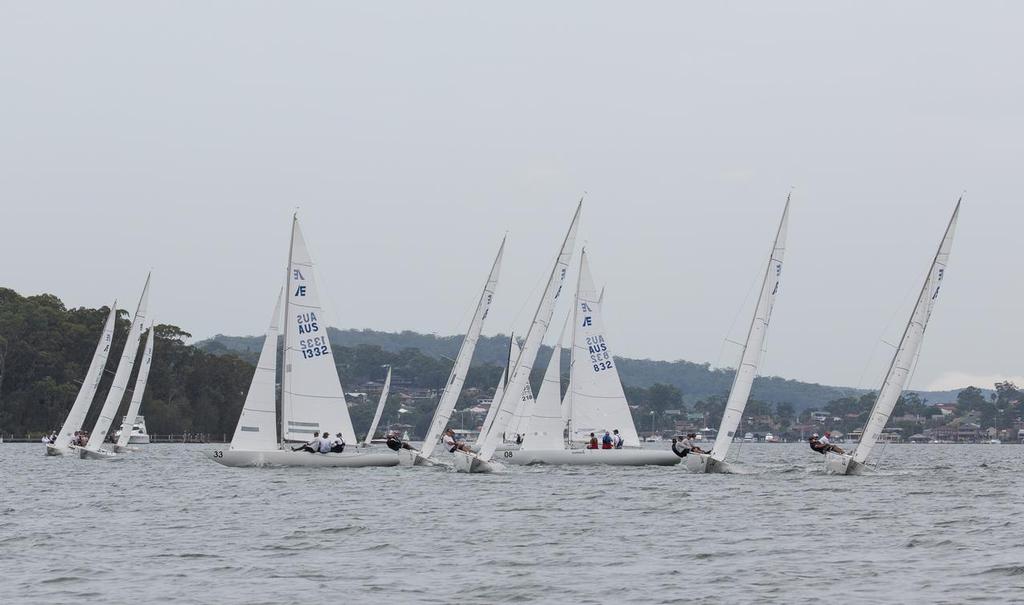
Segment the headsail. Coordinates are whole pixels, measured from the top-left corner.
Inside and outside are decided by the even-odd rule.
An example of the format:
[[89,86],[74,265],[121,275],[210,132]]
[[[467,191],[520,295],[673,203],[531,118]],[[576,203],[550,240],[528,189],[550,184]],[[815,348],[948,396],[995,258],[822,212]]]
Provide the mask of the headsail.
[[582,205],[582,199],[577,208],[566,236],[555,262],[526,337],[522,351],[518,357],[509,376],[508,382],[498,407],[493,425],[478,455],[479,460],[487,461],[491,459],[498,445],[501,436],[511,420],[515,405],[528,385],[531,371],[541,344],[551,321],[557,299],[561,292],[568,266],[572,257]]
[[133,426],[136,422],[147,383],[152,361],[153,349],[153,339],[154,329],[152,325],[147,333],[142,360],[138,371],[134,389],[120,434],[118,438],[117,445],[122,448],[128,445],[131,438]]
[[59,449],[67,448],[76,432],[81,430],[103,375],[111,346],[117,313],[116,300],[112,304],[84,380],[80,389],[54,444]]
[[500,400],[503,396],[506,383],[514,359],[519,355],[520,349],[515,337],[514,333],[509,336],[509,343],[507,359],[505,367],[500,376],[490,405],[474,445],[481,448],[493,424]]
[[906,384],[914,361],[920,350],[926,328],[939,293],[951,249],[960,207],[959,199],[929,270],[914,308],[889,368],[864,430],[863,435],[852,457],[853,461],[861,464],[865,463],[885,426]]
[[788,196],[765,272],[760,292],[740,359],[717,436],[711,452],[711,457],[721,462],[725,459],[743,414],[758,368],[773,307],[778,291],[783,263],[786,243],[790,200]]
[[[566,424],[563,419],[561,389],[561,366],[560,362],[565,325],[563,325],[562,333],[552,349],[552,353],[540,387],[522,446],[522,451],[565,449],[564,432]],[[572,315],[571,312],[566,319],[566,324]]]
[[428,431],[422,447],[421,455],[426,458],[431,455],[443,430],[447,425],[461,393],[474,352],[497,287],[505,244],[503,239],[482,292],[476,309],[470,323]]
[[336,367],[314,272],[314,267],[296,216],[293,221],[287,280],[284,319],[284,370],[282,376],[282,439],[286,441],[308,441],[313,431],[334,433],[340,431],[346,443],[357,443],[348,409]]
[[392,369],[389,365],[386,378],[373,419],[363,442],[365,444],[369,444],[372,440],[382,415],[383,410],[389,394],[392,374]]
[[150,278],[148,274],[147,279],[134,316],[130,328],[114,378],[86,447],[86,449],[93,451],[99,450],[105,440],[119,407],[134,365],[138,350],[142,327],[147,312]]
[[281,309],[284,293],[283,289],[278,296],[253,377],[248,390],[230,446],[230,450],[265,451],[276,450],[278,446],[276,422],[276,384],[278,336],[280,331]]
[[568,396],[571,434],[570,439],[579,442],[591,433],[618,430],[625,447],[639,447],[640,443],[603,324],[601,303],[591,274],[586,249],[581,254],[574,318],[570,372],[571,390]]

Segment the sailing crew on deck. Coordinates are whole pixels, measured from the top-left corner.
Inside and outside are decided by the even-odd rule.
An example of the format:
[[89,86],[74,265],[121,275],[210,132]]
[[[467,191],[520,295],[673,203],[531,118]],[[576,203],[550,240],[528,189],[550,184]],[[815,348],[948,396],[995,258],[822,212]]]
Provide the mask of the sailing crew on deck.
[[338,432],[335,437],[330,440],[330,451],[333,453],[343,453],[346,444],[342,436],[342,433]]
[[677,438],[673,437],[671,440],[671,448],[673,453],[674,453],[681,458],[688,456],[689,451],[681,447]]
[[835,452],[839,454],[845,454],[845,451],[837,446],[831,443],[830,436],[831,438],[831,432],[826,432],[824,436],[819,439],[819,441],[824,447],[824,452],[828,452],[830,451]]
[[613,444],[614,449],[622,449],[623,445],[623,440],[620,434],[618,429],[614,429],[612,438]]
[[397,452],[401,449],[415,450],[410,444],[403,441],[399,438],[396,432],[392,431],[386,436],[386,446],[390,449]]
[[292,451],[303,451],[311,453],[318,453],[320,448],[320,441],[319,432],[314,431],[312,440],[298,447],[292,448]]
[[590,433],[590,438],[588,443],[585,449],[599,449],[599,443],[597,438],[594,432]]
[[324,431],[319,441],[319,453],[324,454],[330,453],[332,450],[332,443],[330,435],[327,431]]
[[689,453],[704,454],[708,453],[694,443],[696,437],[696,433],[688,433],[685,438],[680,441],[680,447]]
[[472,451],[468,446],[461,442],[458,442],[455,438],[454,429],[448,428],[444,434],[443,438],[443,442],[452,454],[457,450],[460,450],[468,453],[472,453]]
[[606,430],[602,438],[601,443],[601,449],[613,449],[613,441],[610,433]]

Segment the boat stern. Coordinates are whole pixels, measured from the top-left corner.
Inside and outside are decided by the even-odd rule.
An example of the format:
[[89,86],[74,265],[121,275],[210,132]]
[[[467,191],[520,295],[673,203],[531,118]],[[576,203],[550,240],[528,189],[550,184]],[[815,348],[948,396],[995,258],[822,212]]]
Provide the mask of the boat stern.
[[860,470],[864,466],[853,461],[851,454],[841,454],[830,452],[825,456],[825,472],[828,474],[845,475],[852,474],[860,474]]
[[457,472],[470,473],[489,473],[494,471],[493,467],[490,463],[479,458],[475,455],[464,452],[460,450],[454,451],[454,467]]

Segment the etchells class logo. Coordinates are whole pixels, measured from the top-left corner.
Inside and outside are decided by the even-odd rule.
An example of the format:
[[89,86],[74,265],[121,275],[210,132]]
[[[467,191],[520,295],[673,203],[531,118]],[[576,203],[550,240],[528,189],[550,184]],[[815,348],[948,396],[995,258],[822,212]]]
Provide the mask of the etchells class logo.
[[[297,285],[295,291],[294,296],[301,297],[306,297],[306,285]],[[299,269],[293,269],[293,281],[305,281],[304,277]]]

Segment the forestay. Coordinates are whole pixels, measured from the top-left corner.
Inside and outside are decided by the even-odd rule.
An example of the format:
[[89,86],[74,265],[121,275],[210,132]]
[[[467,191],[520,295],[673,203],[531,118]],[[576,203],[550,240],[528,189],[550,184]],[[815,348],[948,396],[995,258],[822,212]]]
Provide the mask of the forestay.
[[865,463],[888,420],[907,381],[915,359],[919,353],[925,331],[939,293],[952,246],[960,205],[959,199],[927,275],[909,320],[889,368],[864,430],[863,435],[852,457],[853,461],[861,464]]
[[540,300],[526,337],[523,347],[510,373],[507,385],[498,407],[493,425],[478,455],[479,459],[486,462],[490,460],[499,444],[500,438],[512,418],[515,406],[528,384],[534,362],[551,320],[557,300],[563,288],[566,273],[573,253],[582,205],[582,199],[577,208]]
[[120,405],[137,356],[142,327],[147,311],[150,280],[150,274],[147,279],[134,316],[130,328],[114,378],[86,447],[86,449],[93,451],[99,450],[104,442]]
[[382,415],[383,410],[389,394],[392,375],[392,369],[389,365],[387,374],[374,416],[363,443],[368,445],[372,440]]
[[152,361],[153,349],[153,335],[154,329],[152,325],[147,333],[142,360],[139,367],[133,392],[117,444],[120,449],[127,446],[131,438],[133,426],[136,422],[147,383]]
[[288,268],[284,315],[284,370],[282,376],[282,439],[286,441],[308,441],[313,431],[334,433],[339,431],[346,443],[357,443],[349,413],[335,363],[315,276],[313,263],[296,217],[293,222]]
[[422,447],[421,455],[428,458],[435,448],[441,433],[447,425],[460,395],[484,324],[494,297],[499,278],[505,245],[505,240],[503,239],[481,294],[476,308],[459,351]]
[[277,450],[276,405],[276,383],[278,336],[280,331],[281,309],[284,293],[283,289],[278,296],[253,377],[250,384],[229,449],[234,450],[259,451]]
[[105,323],[85,377],[67,417],[53,445],[60,450],[66,449],[70,444],[75,432],[81,430],[103,375],[111,347],[117,312],[116,299],[111,306]]
[[590,269],[586,249],[581,255],[574,313],[570,369],[569,414],[569,424],[573,441],[578,441],[591,433],[618,430],[625,447],[640,447],[640,442],[624,392],[603,323],[599,294],[594,284]]
[[560,360],[562,352],[561,345],[565,330],[565,325],[554,347],[540,387],[522,446],[522,451],[550,450],[565,449],[564,430],[566,426],[562,413],[561,372]]
[[783,213],[771,251],[757,302],[728,398],[716,439],[711,452],[711,457],[719,461],[724,461],[742,417],[759,365],[774,303],[778,292],[786,244],[790,200],[788,196]]

